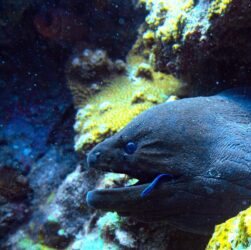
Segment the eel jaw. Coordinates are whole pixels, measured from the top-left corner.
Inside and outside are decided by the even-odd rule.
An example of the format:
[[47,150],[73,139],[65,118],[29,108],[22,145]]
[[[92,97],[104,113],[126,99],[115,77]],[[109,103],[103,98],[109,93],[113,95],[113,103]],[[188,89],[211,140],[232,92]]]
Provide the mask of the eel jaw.
[[93,190],[88,192],[86,198],[87,204],[91,207],[95,208],[96,209],[100,209],[110,211],[124,211],[128,210],[126,208],[127,204],[131,204],[135,203],[135,204],[140,200],[142,200],[141,195],[140,197],[141,192],[150,184],[143,184],[139,185],[136,185],[125,187],[110,188]]
[[144,206],[153,198],[155,198],[164,194],[160,192],[163,188],[163,184],[170,183],[174,184],[175,180],[170,178],[166,178],[162,182],[164,183],[159,183],[149,195],[145,197],[142,197],[142,193],[150,184],[154,178],[158,175],[154,174],[151,178],[147,177],[148,178],[144,177],[135,184],[130,186],[100,189],[96,189],[88,192],[86,198],[87,205],[93,208],[108,211],[116,211],[122,213],[129,213],[135,209],[137,210],[139,206],[143,205]]
[[[100,209],[108,211],[113,211],[129,213],[130,211],[134,210],[134,208],[138,209],[138,206],[146,206],[147,202],[155,197],[159,195],[160,197],[164,194],[161,192],[161,188],[165,183],[169,183],[175,181],[168,178],[166,178],[159,183],[150,194],[145,197],[142,197],[141,194],[157,176],[164,173],[160,173],[155,171],[151,168],[147,168],[141,169],[137,168],[132,170],[132,168],[127,167],[115,168],[114,166],[110,168],[108,163],[103,162],[101,156],[105,154],[103,147],[98,145],[93,149],[91,150],[87,156],[87,163],[90,168],[108,172],[127,174],[130,177],[138,179],[140,181],[135,184],[131,186],[111,188],[100,189],[96,189],[88,192],[86,197],[86,201],[89,206],[96,209]],[[171,174],[175,176],[172,172]]]

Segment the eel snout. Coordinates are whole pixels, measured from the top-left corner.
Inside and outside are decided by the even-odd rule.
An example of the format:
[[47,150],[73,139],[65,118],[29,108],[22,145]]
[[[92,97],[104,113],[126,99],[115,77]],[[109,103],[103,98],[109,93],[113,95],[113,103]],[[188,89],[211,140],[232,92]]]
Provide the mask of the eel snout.
[[87,163],[89,168],[94,168],[98,161],[100,154],[100,153],[98,150],[97,152],[89,153],[87,156]]
[[171,196],[175,190],[174,188],[163,188],[165,183],[171,187],[174,186],[180,177],[167,173],[161,173],[154,171],[150,168],[143,171],[138,168],[126,168],[123,164],[123,160],[120,162],[116,161],[116,165],[112,159],[114,152],[111,152],[110,142],[108,138],[107,140],[92,149],[87,156],[87,163],[89,168],[104,171],[127,174],[130,177],[139,179],[137,183],[133,185],[124,187],[109,188],[92,190],[88,193],[86,198],[87,204],[91,207],[98,209],[122,212],[128,212],[132,209],[142,209],[150,203],[152,199],[156,199],[157,203],[159,199],[163,199],[163,194],[167,194]]

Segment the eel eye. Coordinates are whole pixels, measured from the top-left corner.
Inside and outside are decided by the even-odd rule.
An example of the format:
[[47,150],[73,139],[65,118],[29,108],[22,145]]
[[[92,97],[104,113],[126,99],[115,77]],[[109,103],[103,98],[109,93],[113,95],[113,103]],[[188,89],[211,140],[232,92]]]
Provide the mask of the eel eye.
[[124,149],[127,154],[132,154],[136,151],[137,147],[136,143],[135,143],[131,141],[130,141],[125,145]]

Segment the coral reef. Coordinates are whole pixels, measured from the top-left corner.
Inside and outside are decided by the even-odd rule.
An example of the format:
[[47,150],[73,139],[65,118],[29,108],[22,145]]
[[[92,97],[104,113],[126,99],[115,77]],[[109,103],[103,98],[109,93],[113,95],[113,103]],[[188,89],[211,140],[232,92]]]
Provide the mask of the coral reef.
[[215,231],[206,249],[207,250],[229,250],[250,249],[251,245],[250,241],[251,237],[251,208],[249,208],[244,211],[240,212],[237,216],[228,220],[224,223],[216,226]]
[[105,76],[113,72],[123,72],[125,68],[125,64],[121,60],[117,60],[114,62],[108,57],[107,52],[101,49],[93,50],[89,49],[85,49],[80,53],[74,55],[70,61],[69,65],[67,68],[66,72],[69,77],[74,79],[76,76],[79,80],[84,81],[96,80],[96,81],[101,79]]
[[228,7],[229,7],[232,2],[232,0],[215,0],[214,2],[213,0],[208,10],[208,16],[209,18],[213,18],[213,17],[218,15],[222,15],[226,12]]
[[48,220],[42,227],[40,230],[40,241],[45,245],[50,247],[54,247],[59,249],[63,249],[67,247],[71,241],[72,239],[71,235],[66,234],[64,230],[63,230],[61,226],[58,222],[51,220],[53,221]]
[[210,25],[209,19],[215,16],[224,15],[232,1],[230,0],[219,0],[211,1],[211,3],[206,4],[201,1],[187,0],[181,0],[173,2],[172,0],[165,1],[161,0],[151,1],[153,0],[139,0],[139,4],[144,4],[149,13],[145,20],[147,27],[142,36],[144,44],[157,44],[161,41],[168,45],[171,43],[174,53],[181,42],[183,45],[188,36],[199,30],[201,32],[201,36],[206,33]]
[[34,212],[32,220],[30,220],[28,226],[21,229],[11,239],[12,245],[18,245],[22,249],[29,249],[28,246],[36,247],[40,246],[45,249],[49,248],[64,249],[75,239],[75,236],[89,220],[91,209],[87,207],[84,197],[88,190],[93,187],[98,178],[97,174],[92,172],[83,172],[81,166],[77,166],[75,170],[67,176],[57,190],[52,192],[40,207],[40,209]]
[[28,176],[29,180],[31,186],[34,191],[34,198],[33,203],[36,204],[41,202],[41,200],[46,200],[51,193],[61,184],[62,180],[66,177],[68,173],[74,170],[77,160],[75,155],[68,154],[63,150],[56,147],[51,147],[44,156],[34,163],[30,172]]
[[43,219],[41,222],[41,214],[34,213],[36,219],[29,223],[29,229],[25,228],[21,229],[11,239],[12,244],[22,250],[31,249],[42,249],[46,250],[57,249],[138,249],[142,250],[147,248],[163,250],[168,249],[172,250],[181,249],[203,249],[207,241],[207,237],[184,233],[174,230],[164,223],[155,223],[147,224],[135,221],[129,218],[123,218],[116,213],[110,212],[106,213],[94,212],[88,208],[83,197],[88,189],[92,189],[96,184],[96,188],[100,188],[131,185],[135,183],[136,179],[129,179],[127,175],[108,173],[103,175],[93,172],[82,172],[79,166],[73,173],[69,174],[58,190],[43,206]]
[[[75,250],[82,249],[137,249],[142,250],[146,249],[171,250],[202,249],[206,244],[207,238],[196,235],[187,235],[181,232],[171,230],[168,226],[161,224],[144,224],[128,220],[122,219],[115,213],[108,213],[102,216],[101,216],[90,233],[86,234],[79,234],[74,242],[72,243],[71,248]],[[109,220],[105,226],[102,222]]]
[[55,248],[51,248],[39,243],[36,243],[33,241],[28,237],[24,235],[23,234],[23,239],[16,245],[18,249],[23,250],[55,250]]
[[[173,70],[170,64],[169,59],[170,59],[179,53],[186,40],[188,35],[192,34],[200,28],[203,35],[209,27],[209,23],[206,17],[206,13],[202,12],[200,8],[195,8],[196,3],[192,0],[183,0],[175,1],[169,0],[165,1],[161,0],[154,1],[150,0],[140,0],[139,3],[144,4],[149,13],[145,20],[145,24],[141,27],[139,39],[138,43],[140,43],[144,51],[143,53],[149,56],[150,62],[156,66],[157,68],[167,72],[172,72]],[[160,54],[164,51],[164,55]]]
[[193,85],[194,93],[207,93],[211,90],[219,90],[228,86],[237,86],[249,81],[251,64],[250,59],[246,56],[247,51],[250,51],[249,40],[250,7],[248,7],[248,1],[242,1],[241,3],[237,0],[220,0],[206,1],[182,0],[178,1],[166,0],[167,1],[159,0],[154,1],[150,0],[139,0],[139,6],[144,5],[149,12],[144,23],[141,27],[137,43],[137,47],[150,61],[157,69],[163,72],[178,74],[183,80]]
[[155,40],[154,43],[157,43],[159,40],[167,44],[171,42],[175,43],[182,39],[183,31],[181,27],[185,25],[185,22],[188,22],[189,16],[191,20],[190,12],[195,4],[193,0],[181,0],[173,2],[174,1],[167,1],[159,0],[155,1],[149,0],[142,0],[138,2],[145,4],[146,9],[150,11],[149,15],[146,18],[146,23],[149,29],[146,30],[143,35],[143,40],[145,44],[149,44],[149,40]]
[[102,79],[112,74],[120,74],[124,72],[126,67],[125,62],[119,59],[112,61],[108,56],[107,52],[101,49],[92,50],[90,49],[85,49],[72,56],[67,65],[66,70],[66,76],[67,74],[69,88],[70,88],[74,98],[75,106],[79,106],[83,103],[85,99],[99,91],[104,83]]
[[[153,105],[168,101],[171,95],[177,92],[181,85],[179,81],[170,75],[167,75],[153,70],[151,66],[145,62],[142,57],[131,54],[127,59],[127,70],[125,74],[119,75],[112,75],[102,80],[107,84],[96,94],[86,100],[79,109],[76,116],[76,121],[74,128],[78,134],[76,137],[75,149],[79,151],[83,149],[87,149],[99,142],[108,136],[120,130],[133,118],[143,111],[153,106]],[[86,99],[84,96],[82,100]]]
[[54,198],[49,207],[47,213],[47,219],[54,218],[61,226],[64,230],[67,235],[74,235],[81,229],[87,218],[91,210],[87,205],[84,198],[89,188],[94,187],[95,183],[98,178],[97,174],[94,172],[86,172],[81,171],[81,167],[79,165],[74,172],[68,175],[57,191]]

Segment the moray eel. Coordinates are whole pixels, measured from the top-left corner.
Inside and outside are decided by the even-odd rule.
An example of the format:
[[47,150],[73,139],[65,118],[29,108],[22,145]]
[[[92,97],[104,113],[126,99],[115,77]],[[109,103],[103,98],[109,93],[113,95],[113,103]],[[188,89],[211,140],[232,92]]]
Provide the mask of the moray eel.
[[113,211],[125,216],[130,216],[142,221],[165,221],[182,230],[207,235],[213,231],[214,226],[237,214],[251,205],[251,89],[239,90],[226,91],[210,97],[198,97],[182,99],[177,101],[158,105],[142,113],[133,120],[121,131],[97,145],[88,154],[87,161],[90,168],[119,173],[124,173],[140,180],[137,184],[132,186],[107,189],[99,189],[88,192],[86,199],[89,206],[99,209]]

